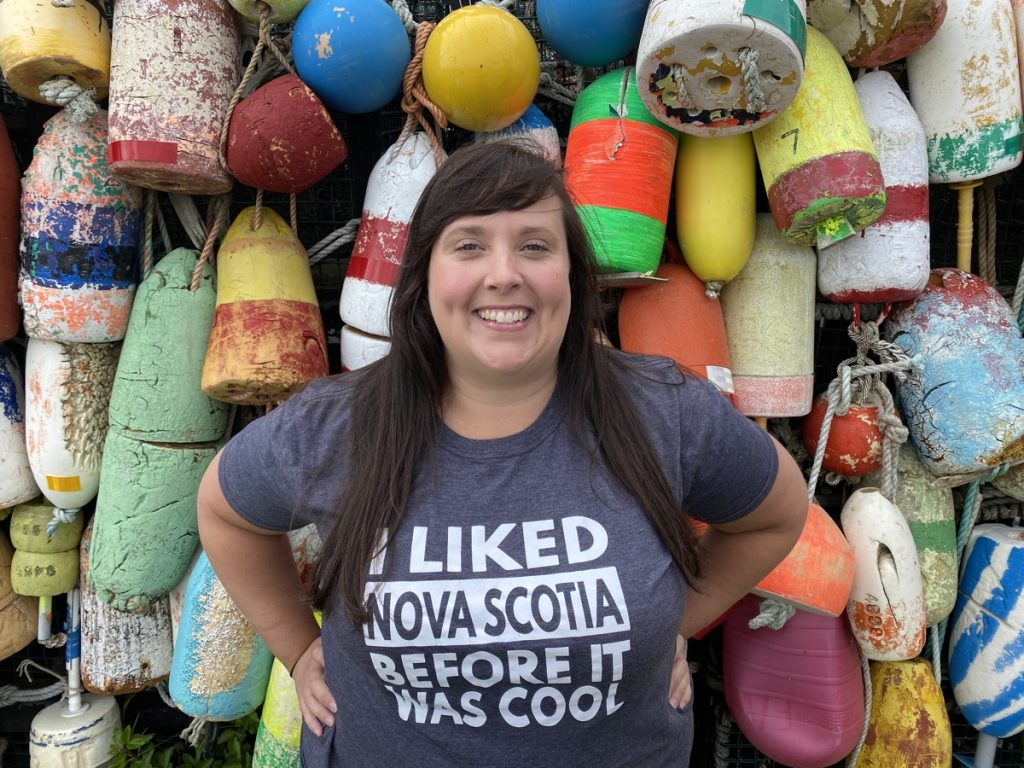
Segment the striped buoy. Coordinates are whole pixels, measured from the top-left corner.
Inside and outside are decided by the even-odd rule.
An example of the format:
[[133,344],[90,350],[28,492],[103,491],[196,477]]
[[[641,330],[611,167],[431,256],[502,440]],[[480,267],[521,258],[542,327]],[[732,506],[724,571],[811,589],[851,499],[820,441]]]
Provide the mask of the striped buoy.
[[686,0],[653,0],[648,8],[637,56],[638,83],[641,97],[658,119],[678,130],[689,133],[717,136],[746,132],[774,119],[793,101],[803,76],[807,30],[805,0],[782,0],[770,3],[756,0],[712,0],[698,5]]
[[370,364],[384,357],[390,350],[390,342],[387,338],[366,334],[350,326],[343,326],[341,331],[340,344],[340,352],[342,371],[348,371],[355,370]]
[[263,208],[261,226],[254,228],[256,208],[247,208],[240,213],[225,235],[217,256],[217,290],[216,307],[201,378],[202,390],[211,397],[239,404],[264,404],[285,398],[309,380],[327,375],[328,370],[325,333],[306,252],[295,234],[279,215],[269,208]]
[[212,195],[229,191],[233,182],[221,166],[219,137],[228,106],[241,75],[240,37],[236,15],[225,0],[118,0],[114,8],[114,32],[111,55],[109,162],[113,172],[118,178],[141,186],[171,192]]
[[34,768],[64,768],[69,765],[84,768],[103,768],[111,763],[110,752],[115,731],[120,730],[121,724],[118,703],[114,697],[86,693],[81,695],[82,708],[75,713],[69,713],[67,702],[59,701],[38,712],[33,719],[29,739],[30,765]]
[[100,101],[107,96],[110,72],[111,33],[107,20],[108,0],[92,0],[71,3],[40,2],[36,0],[5,0],[0,6],[0,70],[11,89],[24,98],[34,102],[47,103],[40,95],[40,85],[57,77],[72,80],[84,90],[95,89],[95,98]]
[[35,480],[44,496],[55,506],[67,509],[81,508],[95,497],[98,489],[102,451],[108,423],[108,405],[120,344],[64,344],[32,338],[28,342],[26,358],[26,438],[29,460]]
[[536,147],[539,152],[557,166],[561,166],[561,147],[559,135],[555,126],[538,106],[531,104],[522,116],[506,127],[498,130],[474,133],[474,143],[490,143],[500,141],[522,142],[529,147]]
[[0,342],[10,339],[17,333],[22,320],[17,296],[18,268],[19,262],[18,253],[20,233],[20,172],[2,115],[0,115]]
[[[4,457],[0,464],[0,511],[39,496],[39,490],[31,469],[26,442],[25,421],[25,398],[21,369],[13,352],[4,345],[0,344],[0,421],[0,456]],[[0,518],[6,516],[0,512]]]
[[977,276],[951,268],[934,269],[923,292],[910,301],[896,305],[883,326],[883,334],[911,356],[919,356],[920,366],[895,383],[901,410],[912,441],[923,463],[933,474],[942,475],[985,470],[1024,457],[1024,347],[1024,343],[1010,307],[1000,293]]
[[100,110],[84,122],[77,121],[68,110],[61,110],[46,123],[23,181],[22,206],[21,289],[25,329],[30,337],[65,342],[111,342],[123,338],[136,286],[142,191],[113,177],[106,162],[107,114]]
[[789,107],[778,118],[754,131],[754,141],[772,213],[779,229],[789,241],[823,248],[860,230],[882,216],[886,201],[882,174],[853,84],[846,66],[830,42],[818,31],[808,27],[807,68],[799,92]]
[[[872,390],[850,405],[846,413],[833,415],[821,466],[822,471],[839,474],[845,477],[857,478],[882,468],[883,452],[883,437],[879,423],[882,404],[876,392]],[[829,393],[823,391],[814,401],[810,412],[803,420],[802,430],[803,442],[809,454],[815,456],[818,447],[823,420],[828,408]]]
[[818,252],[818,288],[829,301],[851,303],[880,303],[906,300],[920,292],[927,281],[930,263],[928,156],[923,126],[900,87],[888,72],[876,71],[861,75],[854,84],[879,162],[885,184],[885,210],[881,217],[863,229],[860,237],[848,238]]
[[300,764],[300,738],[302,727],[302,718],[294,682],[280,660],[274,659],[253,750],[252,768],[294,768]]
[[876,660],[891,661],[912,659],[922,651],[926,634],[924,595],[915,542],[907,523],[897,507],[883,496],[878,489],[860,487],[848,498],[841,512],[842,529],[854,553],[855,575],[847,611],[851,627],[865,657]]
[[36,602],[15,592],[12,583],[12,561],[14,550],[5,532],[0,529],[0,661],[20,652],[37,637],[38,616]]
[[779,233],[770,214],[758,214],[754,247],[745,268],[722,291],[721,299],[729,346],[738,409],[747,416],[789,417],[805,415],[811,409],[813,393],[813,372],[816,262],[812,248],[788,243]]
[[927,138],[931,182],[953,182],[980,179],[1017,167],[1021,163],[1022,104],[1013,12],[1010,4],[999,0],[948,0],[946,20],[932,39],[907,59],[907,70],[911,101],[924,127]]
[[358,232],[340,295],[340,316],[344,323],[369,334],[384,337],[390,337],[388,317],[392,292],[405,249],[412,214],[424,188],[438,168],[429,141],[424,133],[416,132],[389,148],[376,163],[368,180]]
[[573,110],[565,157],[565,179],[584,225],[600,268],[614,272],[653,272],[660,261],[669,206],[678,135],[653,117],[638,96],[634,68],[625,68],[606,73],[580,93]]
[[866,7],[840,0],[807,0],[807,21],[828,38],[849,66],[857,68],[881,67],[908,56],[930,40],[942,24],[946,14],[947,0],[903,0]]
[[638,47],[648,3],[647,0],[537,0],[536,8],[537,22],[544,40],[561,58],[585,67],[600,67],[609,65],[633,52]]
[[19,505],[12,510],[10,534],[15,551],[12,561],[12,584],[15,592],[24,595],[40,597],[50,597],[67,592],[76,586],[79,576],[79,542],[83,528],[82,513],[77,514],[71,522],[59,524],[52,535],[48,532],[47,525],[53,517],[53,506],[41,498],[35,501]]
[[309,0],[228,0],[231,5],[237,12],[250,21],[259,21],[261,6],[265,4],[270,10],[269,22],[276,24],[293,21]]

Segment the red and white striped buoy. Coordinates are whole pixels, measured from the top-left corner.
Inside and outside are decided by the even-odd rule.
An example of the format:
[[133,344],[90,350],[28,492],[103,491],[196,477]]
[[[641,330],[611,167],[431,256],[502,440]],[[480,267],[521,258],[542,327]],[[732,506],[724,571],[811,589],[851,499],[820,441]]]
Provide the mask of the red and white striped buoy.
[[368,365],[384,357],[390,350],[390,342],[388,338],[366,334],[351,326],[343,326],[341,331],[340,346],[341,365],[343,371],[351,371]]

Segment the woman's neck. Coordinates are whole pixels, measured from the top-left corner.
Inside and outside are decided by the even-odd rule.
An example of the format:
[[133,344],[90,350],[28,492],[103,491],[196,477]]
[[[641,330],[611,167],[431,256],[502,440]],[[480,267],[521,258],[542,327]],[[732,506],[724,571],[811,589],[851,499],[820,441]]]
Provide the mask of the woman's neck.
[[471,439],[493,439],[510,436],[522,431],[534,423],[544,410],[553,395],[557,379],[557,372],[553,371],[550,377],[521,384],[511,384],[501,387],[475,385],[453,375],[444,401],[442,417],[446,425],[460,436]]

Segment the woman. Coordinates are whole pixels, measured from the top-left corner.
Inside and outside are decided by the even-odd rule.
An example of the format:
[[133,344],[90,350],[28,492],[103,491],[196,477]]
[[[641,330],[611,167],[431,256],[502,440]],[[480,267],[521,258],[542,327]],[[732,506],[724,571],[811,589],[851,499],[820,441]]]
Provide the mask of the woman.
[[[807,506],[803,477],[786,452],[704,381],[680,374],[670,360],[628,357],[593,341],[601,313],[588,241],[557,169],[522,145],[492,144],[460,149],[440,168],[418,203],[391,308],[392,349],[385,360],[340,378],[322,379],[237,435],[212,464],[199,490],[200,531],[207,554],[229,592],[294,678],[304,719],[302,751],[304,766],[687,765],[693,714],[670,703],[669,687],[677,633],[687,637],[712,621],[781,560],[799,536]],[[316,522],[325,541],[314,600],[326,608],[322,636],[303,597],[282,531]],[[687,516],[713,524],[696,547]]]

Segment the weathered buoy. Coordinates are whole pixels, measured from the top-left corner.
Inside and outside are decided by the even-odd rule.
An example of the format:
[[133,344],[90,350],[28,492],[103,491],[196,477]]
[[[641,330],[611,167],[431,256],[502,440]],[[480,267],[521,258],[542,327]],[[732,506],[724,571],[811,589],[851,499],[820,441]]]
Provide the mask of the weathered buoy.
[[858,741],[865,715],[864,690],[859,651],[844,618],[798,611],[779,629],[767,628],[753,629],[747,624],[760,613],[760,599],[749,595],[739,602],[723,624],[723,680],[726,703],[741,731],[760,752],[779,763],[796,768],[819,768],[838,762],[852,750]]
[[341,331],[340,346],[341,365],[344,372],[358,369],[378,360],[387,355],[390,350],[390,342],[387,338],[366,334],[350,326],[343,326]]
[[920,292],[927,281],[930,264],[930,238],[927,146],[923,126],[900,87],[888,72],[876,71],[861,75],[854,84],[884,179],[886,200],[884,213],[873,223],[864,228],[859,237],[848,238],[818,252],[818,288],[829,301],[852,303],[880,303],[906,300]]
[[342,4],[329,0],[309,0],[296,19],[292,36],[292,50],[298,75],[333,110],[354,114],[372,112],[384,106],[400,93],[403,76],[411,58],[409,38],[396,12],[383,0],[356,0]]
[[637,48],[643,27],[647,4],[647,0],[538,0],[536,7],[537,21],[544,40],[561,57],[584,67],[600,67],[609,65],[626,56]]
[[253,768],[292,768],[300,763],[299,753],[302,718],[294,683],[283,664],[274,658],[253,750],[252,763]]
[[531,104],[522,116],[506,127],[498,130],[474,133],[474,143],[490,143],[500,141],[520,142],[528,147],[534,147],[545,157],[557,166],[561,166],[561,147],[559,135],[555,126],[538,106]]
[[82,507],[94,498],[98,490],[101,459],[108,421],[107,410],[120,344],[64,344],[32,338],[28,342],[26,358],[26,440],[30,465],[36,482],[44,496],[55,506],[71,510]]
[[637,55],[638,85],[641,97],[656,118],[682,132],[714,136],[748,131],[776,118],[793,101],[803,78],[807,26],[804,0],[789,0],[783,3],[753,3],[724,0],[696,5],[686,0],[654,0],[648,8]]
[[47,103],[40,95],[39,86],[56,77],[71,79],[84,90],[95,89],[95,99],[100,100],[106,97],[109,83],[110,69],[111,34],[107,19],[108,4],[106,0],[91,0],[79,3],[55,3],[32,0],[5,0],[0,8],[0,70],[11,89],[24,98],[34,102]]
[[1010,4],[996,0],[947,0],[948,7],[945,21],[931,40],[906,59],[910,99],[924,127],[927,138],[931,182],[955,182],[983,178],[1017,167],[1021,161],[1022,106],[1013,12]]
[[20,286],[26,332],[30,337],[65,342],[111,342],[123,338],[136,287],[139,236],[141,224],[142,191],[113,177],[106,161],[107,114],[100,110],[85,122],[79,122],[63,109],[46,123],[23,181],[21,213],[22,235]]
[[843,0],[807,0],[807,21],[828,38],[849,66],[857,68],[881,67],[908,56],[930,40],[942,24],[946,14],[946,0],[901,0],[869,6],[863,6]]
[[340,317],[345,324],[372,335],[390,337],[388,318],[391,296],[406,245],[409,223],[422,191],[437,170],[436,161],[429,141],[423,132],[415,132],[402,141],[391,146],[376,163],[368,180],[358,232],[340,295]]
[[923,649],[926,633],[924,597],[916,546],[908,525],[899,510],[875,488],[861,488],[855,491],[844,504],[841,514],[842,529],[853,551],[855,563],[855,576],[847,611],[853,633],[866,658],[885,661],[896,661],[914,658]]
[[18,331],[21,321],[21,314],[17,296],[18,269],[19,261],[18,254],[20,234],[20,172],[2,115],[0,115],[0,343],[13,337]]
[[229,171],[242,183],[260,189],[283,193],[299,193],[319,182],[346,159],[348,151],[344,140],[321,101],[305,83],[293,74],[286,74],[263,85],[239,103],[233,111],[227,141],[226,157]]
[[70,714],[65,701],[60,701],[47,707],[36,714],[32,721],[29,743],[30,765],[39,768],[61,768],[71,765],[81,768],[102,768],[110,764],[114,733],[121,725],[118,703],[114,697],[86,693],[81,696],[82,708],[76,713]]
[[[4,458],[0,463],[0,511],[34,498],[40,493],[31,469],[26,442],[25,423],[25,399],[21,369],[14,354],[4,345],[0,344],[0,420],[0,453]],[[0,513],[0,518],[6,516]]]
[[231,189],[232,181],[220,163],[220,131],[241,72],[240,36],[237,18],[226,0],[120,0],[114,6],[114,31],[111,54],[109,162],[113,173],[121,179],[143,187],[188,194],[221,194]]
[[1024,500],[1024,465],[1016,465],[1009,468],[1007,472],[995,478],[991,481],[993,486],[1002,493],[1018,500]]
[[942,475],[983,470],[1024,457],[1024,342],[1009,306],[1001,294],[979,277],[949,267],[933,270],[924,291],[910,301],[895,305],[883,327],[883,334],[911,356],[919,356],[921,365],[895,384],[901,408],[912,441],[923,463],[933,474]]
[[[883,456],[883,437],[879,422],[882,404],[877,394],[872,390],[858,402],[852,403],[846,413],[833,415],[821,466],[821,470],[849,477],[861,477],[868,473],[881,469]],[[815,399],[810,412],[804,419],[802,428],[803,442],[808,452],[813,456],[818,448],[822,424],[828,407],[828,392],[823,392]]]
[[723,288],[721,299],[732,365],[737,408],[747,416],[784,417],[802,416],[810,411],[813,395],[815,284],[816,264],[813,249],[784,241],[770,215],[758,213],[754,248],[743,270]]
[[261,5],[267,5],[270,11],[269,21],[274,24],[290,22],[295,19],[309,0],[228,0],[232,7],[240,14],[249,20],[258,22],[260,18]]
[[585,88],[574,105],[565,158],[565,178],[601,269],[614,272],[652,272],[657,268],[663,247],[677,147],[677,134],[652,116],[637,94],[634,68],[610,71]]
[[14,507],[11,517],[11,542],[15,549],[12,561],[12,586],[18,594],[40,597],[50,597],[67,592],[77,584],[79,575],[78,547],[83,525],[81,512],[71,522],[59,524],[52,535],[48,534],[47,525],[53,516],[53,507],[41,498],[36,501]]
[[263,208],[260,228],[253,228],[255,208],[247,208],[240,213],[225,235],[217,256],[217,295],[214,319],[201,377],[202,390],[212,397],[229,402],[248,404],[263,404],[285,398],[298,387],[313,379],[328,374],[326,340],[306,252],[293,231],[272,209]]
[[0,530],[0,661],[19,652],[31,643],[37,636],[38,615],[35,601],[21,595],[14,591],[12,584],[12,561],[14,550],[6,534]]

